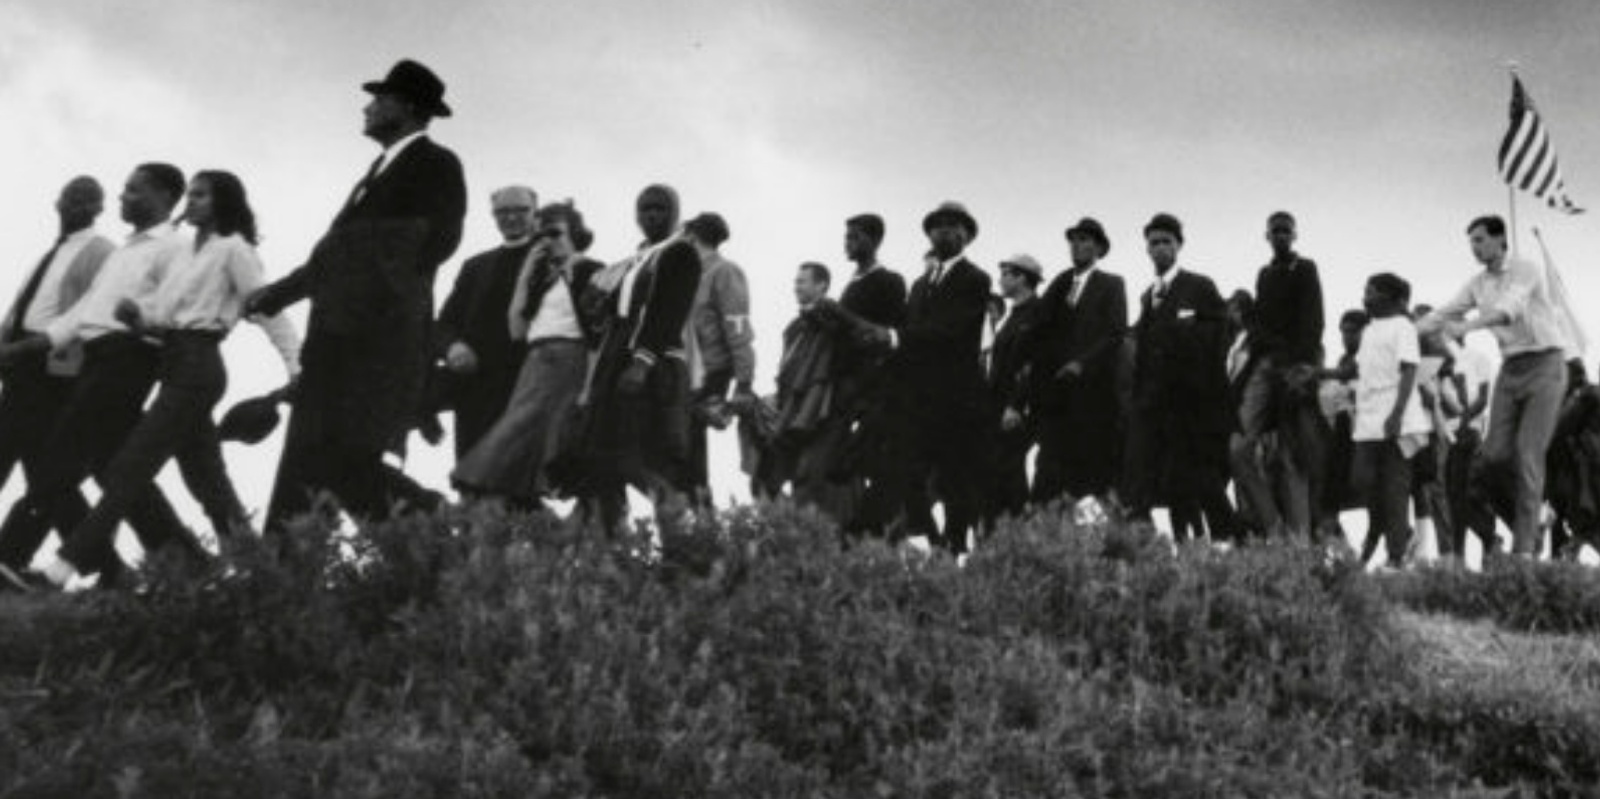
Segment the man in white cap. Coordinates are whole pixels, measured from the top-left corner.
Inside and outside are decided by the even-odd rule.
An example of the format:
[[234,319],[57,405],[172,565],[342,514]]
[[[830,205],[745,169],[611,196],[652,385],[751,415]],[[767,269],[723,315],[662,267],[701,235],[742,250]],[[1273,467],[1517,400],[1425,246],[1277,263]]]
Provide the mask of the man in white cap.
[[1036,440],[1036,431],[1026,399],[1025,372],[1027,353],[1025,346],[1031,339],[1038,320],[1037,290],[1043,278],[1043,267],[1031,255],[1019,254],[999,262],[1000,294],[1010,306],[996,331],[991,349],[987,375],[991,410],[992,460],[990,466],[990,482],[985,510],[985,521],[990,524],[1003,515],[1018,515],[1025,507],[1029,497],[1029,485],[1026,472],[1026,459]]

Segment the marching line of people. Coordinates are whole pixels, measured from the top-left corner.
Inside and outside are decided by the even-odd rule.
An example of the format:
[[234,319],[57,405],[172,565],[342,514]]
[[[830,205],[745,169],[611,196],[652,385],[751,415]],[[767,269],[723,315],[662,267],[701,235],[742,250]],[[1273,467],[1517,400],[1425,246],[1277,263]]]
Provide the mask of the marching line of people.
[[[1385,541],[1391,564],[1407,561],[1414,520],[1447,555],[1461,556],[1467,529],[1495,552],[1503,521],[1520,556],[1542,551],[1548,498],[1559,548],[1600,537],[1600,391],[1568,376],[1576,332],[1565,299],[1537,265],[1510,256],[1499,217],[1473,219],[1466,232],[1480,272],[1438,309],[1412,308],[1409,283],[1393,273],[1371,275],[1360,308],[1339,317],[1344,353],[1330,365],[1323,352],[1324,300],[1318,264],[1296,252],[1297,220],[1281,210],[1265,220],[1270,257],[1250,291],[1225,299],[1215,283],[1183,259],[1183,222],[1158,212],[1140,232],[1154,276],[1131,319],[1125,280],[1101,267],[1113,244],[1103,225],[1087,216],[1063,231],[1072,265],[1047,283],[1039,260],[1021,253],[998,263],[998,284],[966,255],[980,224],[962,204],[945,202],[922,218],[927,258],[911,283],[878,261],[887,223],[869,212],[843,220],[843,252],[853,267],[833,300],[834,273],[823,263],[801,263],[793,279],[798,312],[784,330],[774,395],[758,397],[749,286],[743,269],[721,253],[732,231],[719,213],[683,220],[676,190],[649,185],[636,198],[639,249],[609,266],[587,255],[594,237],[574,201],[541,205],[533,188],[508,185],[489,194],[502,245],[467,259],[436,316],[433,276],[459,247],[468,195],[459,158],[427,135],[432,119],[451,116],[443,82],[427,67],[405,59],[365,89],[364,133],[383,148],[302,266],[267,283],[245,188],[232,173],[145,163],[132,170],[121,195],[121,216],[135,232],[119,247],[94,231],[104,194],[92,177],[70,180],[57,201],[61,237],[29,275],[0,332],[0,475],[20,464],[28,487],[0,525],[0,583],[31,591],[93,575],[113,586],[127,570],[111,543],[125,519],[148,551],[170,547],[202,562],[210,557],[153,481],[173,459],[224,548],[254,531],[228,476],[213,415],[227,382],[219,344],[241,319],[259,323],[282,356],[289,387],[233,409],[222,428],[259,440],[282,398],[292,408],[263,534],[290,535],[296,516],[344,511],[363,521],[438,508],[445,496],[413,481],[393,463],[414,428],[436,443],[440,411],[454,414],[454,487],[466,499],[493,499],[532,511],[554,496],[576,498],[581,512],[610,532],[627,524],[627,487],[644,492],[664,515],[710,506],[707,435],[737,423],[744,468],[758,499],[788,495],[834,519],[842,537],[919,538],[959,555],[1006,517],[1063,500],[1146,525],[1165,506],[1177,539],[1275,537],[1318,543],[1341,540],[1340,511],[1367,507],[1367,556]],[[1475,329],[1492,333],[1503,357],[1499,376],[1463,341]],[[301,300],[310,304],[304,340],[281,312]],[[36,572],[28,568],[52,529],[64,543]],[[92,476],[101,492],[91,507],[79,487]]]

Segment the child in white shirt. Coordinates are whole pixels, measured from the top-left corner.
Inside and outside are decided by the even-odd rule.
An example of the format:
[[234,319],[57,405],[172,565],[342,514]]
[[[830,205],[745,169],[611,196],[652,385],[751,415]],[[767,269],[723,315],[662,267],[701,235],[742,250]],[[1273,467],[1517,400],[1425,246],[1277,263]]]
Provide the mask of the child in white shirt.
[[1356,406],[1352,432],[1355,449],[1356,473],[1365,477],[1363,490],[1369,514],[1369,528],[1362,557],[1370,557],[1380,539],[1386,542],[1390,566],[1401,565],[1411,534],[1408,512],[1411,484],[1411,457],[1425,445],[1432,426],[1416,392],[1417,370],[1421,360],[1418,333],[1406,313],[1411,288],[1405,280],[1387,272],[1369,277],[1363,301],[1371,320],[1362,333],[1360,348],[1356,354]]

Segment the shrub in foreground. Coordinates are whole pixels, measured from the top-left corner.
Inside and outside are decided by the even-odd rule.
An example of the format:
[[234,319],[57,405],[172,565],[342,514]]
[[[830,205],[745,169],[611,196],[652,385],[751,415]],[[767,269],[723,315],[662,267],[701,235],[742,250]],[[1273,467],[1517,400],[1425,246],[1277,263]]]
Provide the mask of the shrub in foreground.
[[[1081,530],[1050,514],[1007,527],[962,569],[943,557],[916,558],[870,543],[840,551],[835,532],[815,517],[786,508],[738,509],[662,535],[659,549],[539,518],[474,509],[380,525],[350,542],[309,523],[275,550],[247,553],[234,578],[204,583],[159,580],[148,594],[66,600],[4,630],[28,637],[1,665],[0,680],[28,687],[30,700],[0,703],[0,789],[21,796],[898,796],[1368,796],[1427,793],[1482,780],[1564,786],[1583,773],[1565,764],[1473,771],[1481,750],[1434,734],[1451,720],[1403,699],[1414,695],[1376,593],[1358,571],[1288,548],[1179,551],[1127,529]],[[1523,720],[1478,722],[1483,741],[1556,718],[1539,710]],[[1600,743],[1588,727],[1571,726],[1559,758]]]
[[1394,601],[1424,612],[1440,612],[1471,619],[1491,619],[1516,631],[1566,633],[1600,633],[1600,581],[1592,568],[1566,561],[1532,561],[1515,558],[1495,558],[1482,573],[1460,569],[1427,569],[1391,577],[1383,583],[1384,593]]

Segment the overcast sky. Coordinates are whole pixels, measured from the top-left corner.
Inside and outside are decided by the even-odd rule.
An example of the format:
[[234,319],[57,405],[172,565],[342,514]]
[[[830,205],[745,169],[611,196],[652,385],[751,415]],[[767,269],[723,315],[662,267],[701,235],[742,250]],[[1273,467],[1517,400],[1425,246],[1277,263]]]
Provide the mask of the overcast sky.
[[[723,250],[751,275],[764,388],[774,373],[779,332],[794,310],[789,285],[798,262],[819,259],[842,273],[842,219],[869,210],[888,218],[884,262],[913,278],[921,257],[920,217],[944,199],[965,202],[983,228],[969,253],[985,268],[1016,251],[1036,255],[1053,275],[1067,259],[1061,231],[1083,214],[1099,217],[1114,240],[1107,266],[1142,291],[1151,271],[1137,231],[1155,211],[1176,213],[1188,229],[1182,264],[1213,275],[1224,290],[1249,286],[1265,257],[1264,216],[1282,207],[1301,218],[1301,251],[1321,264],[1331,318],[1356,302],[1365,275],[1392,270],[1411,278],[1418,301],[1439,301],[1473,271],[1462,228],[1477,213],[1505,211],[1508,196],[1493,167],[1510,93],[1505,63],[1514,58],[1549,127],[1575,201],[1600,205],[1600,8],[1591,1],[1258,0],[986,3],[927,0],[521,3],[327,2],[8,2],[0,37],[0,151],[8,190],[0,195],[0,296],[10,296],[54,236],[53,197],[71,175],[90,173],[115,192],[140,160],[236,171],[248,185],[263,231],[262,255],[274,275],[297,266],[377,151],[361,134],[362,82],[380,77],[401,56],[425,61],[446,81],[455,116],[435,123],[432,136],[462,156],[472,197],[463,249],[438,277],[441,301],[462,258],[496,243],[486,197],[495,186],[524,181],[547,199],[574,197],[598,233],[592,255],[614,261],[633,248],[632,199],[642,185],[661,180],[679,187],[688,213],[716,209],[730,221],[732,237]],[[1600,233],[1595,216],[1561,217],[1522,201],[1521,226],[1541,225],[1581,306],[1600,304]],[[246,328],[228,342],[233,400],[276,386],[283,376],[261,334]],[[248,505],[265,504],[277,440],[256,451],[228,450]],[[445,450],[415,454],[413,472],[439,485],[449,464]],[[119,239],[126,231],[111,200],[100,227]],[[721,469],[718,494],[734,491],[735,476]],[[1600,314],[1584,320],[1600,334]]]

